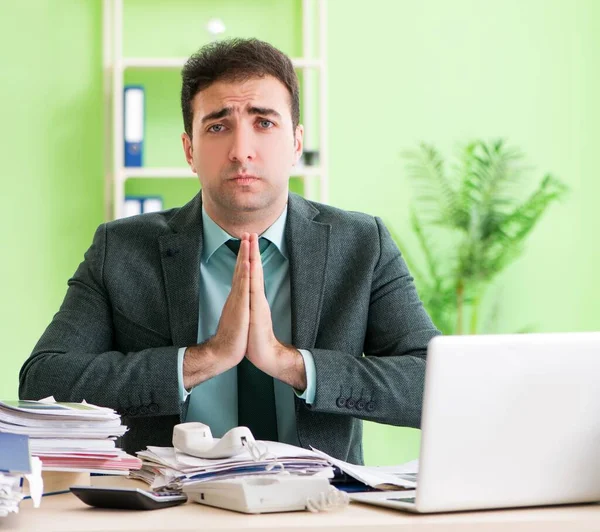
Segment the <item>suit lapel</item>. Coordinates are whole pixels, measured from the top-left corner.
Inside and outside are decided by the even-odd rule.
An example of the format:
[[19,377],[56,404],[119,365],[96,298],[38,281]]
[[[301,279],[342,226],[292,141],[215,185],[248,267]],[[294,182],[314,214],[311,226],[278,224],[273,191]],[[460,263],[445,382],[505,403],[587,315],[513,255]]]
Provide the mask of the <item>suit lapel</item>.
[[202,243],[201,195],[199,193],[194,199],[183,207],[168,224],[172,227],[173,233],[159,237],[159,247],[165,285],[170,326],[172,335],[173,345],[183,347],[197,344],[199,302],[199,268]]
[[319,212],[313,205],[299,196],[290,195],[288,202],[288,220],[286,228],[286,240],[290,261],[291,307],[292,315],[292,344],[296,347],[309,349],[315,345],[316,338],[322,303],[331,226],[313,220]]

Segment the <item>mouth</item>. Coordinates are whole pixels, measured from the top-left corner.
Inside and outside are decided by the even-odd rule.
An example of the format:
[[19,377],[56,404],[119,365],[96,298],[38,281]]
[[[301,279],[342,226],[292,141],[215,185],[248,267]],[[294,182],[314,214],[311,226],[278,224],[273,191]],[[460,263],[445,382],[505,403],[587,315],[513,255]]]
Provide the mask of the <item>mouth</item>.
[[259,181],[260,179],[257,177],[253,175],[248,175],[244,174],[246,175],[238,175],[234,176],[229,180],[236,184],[241,185],[249,185]]

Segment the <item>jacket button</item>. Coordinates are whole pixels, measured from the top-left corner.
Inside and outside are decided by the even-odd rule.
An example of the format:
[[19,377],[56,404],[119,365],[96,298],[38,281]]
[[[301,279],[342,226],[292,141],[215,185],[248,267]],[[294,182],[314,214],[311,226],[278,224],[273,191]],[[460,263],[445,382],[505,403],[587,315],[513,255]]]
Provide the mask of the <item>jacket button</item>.
[[340,408],[342,408],[344,407],[346,403],[346,399],[342,397],[338,397],[336,401],[336,405]]
[[130,407],[128,411],[128,415],[133,416],[137,415],[138,413],[138,408],[136,407]]
[[140,415],[146,415],[150,412],[148,407],[146,406],[141,406],[139,410]]
[[375,404],[374,401],[371,401],[367,403],[366,407],[368,412],[373,412],[375,408]]
[[358,410],[362,410],[365,408],[366,404],[366,403],[364,400],[360,399],[356,404],[356,409]]
[[350,409],[354,408],[354,407],[356,403],[357,402],[353,399],[351,398],[347,400],[346,405],[347,408]]
[[154,403],[151,403],[149,407],[150,412],[152,413],[156,413],[159,411],[159,407],[158,404]]

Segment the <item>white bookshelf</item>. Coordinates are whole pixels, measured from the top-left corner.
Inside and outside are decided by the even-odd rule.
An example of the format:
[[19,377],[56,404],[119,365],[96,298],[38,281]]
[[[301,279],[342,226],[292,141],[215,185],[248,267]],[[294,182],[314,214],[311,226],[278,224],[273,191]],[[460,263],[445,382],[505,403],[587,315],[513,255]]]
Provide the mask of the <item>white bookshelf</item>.
[[[197,178],[196,174],[193,173],[189,167],[124,167],[122,173],[124,179],[133,178]],[[320,167],[304,166],[306,167],[297,167],[290,177],[318,177],[322,175],[322,171]]]
[[[177,167],[124,167],[123,92],[126,69],[181,69],[187,58],[181,57],[164,58],[146,57],[123,57],[123,50],[123,0],[103,0],[103,51],[105,110],[105,216],[107,220],[123,217],[125,186],[128,179],[137,178],[163,178],[176,179],[197,177],[187,166]],[[328,150],[326,40],[326,0],[302,0],[302,57],[292,59],[295,68],[303,72],[303,90],[301,94],[301,106],[303,111],[305,131],[304,145],[306,150],[319,150],[319,166],[296,166],[291,176],[303,179],[305,197],[326,203],[328,199]],[[318,130],[318,145],[313,139]],[[182,163],[185,158],[181,152]],[[319,77],[315,83],[315,74]],[[314,112],[318,104],[318,113]]]

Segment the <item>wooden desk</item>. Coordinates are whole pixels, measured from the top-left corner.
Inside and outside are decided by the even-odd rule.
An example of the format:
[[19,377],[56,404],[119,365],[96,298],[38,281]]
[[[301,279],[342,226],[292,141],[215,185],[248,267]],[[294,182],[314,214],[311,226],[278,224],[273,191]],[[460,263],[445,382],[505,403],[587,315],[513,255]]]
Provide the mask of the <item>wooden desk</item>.
[[22,502],[19,514],[0,519],[0,531],[71,531],[84,532],[107,531],[167,531],[171,532],[195,530],[219,532],[249,530],[298,531],[303,529],[324,532],[342,527],[342,531],[399,530],[410,530],[439,532],[512,531],[525,532],[600,531],[600,504],[528,509],[470,512],[434,515],[414,515],[392,510],[354,503],[340,511],[325,513],[294,512],[277,514],[247,515],[191,503],[175,507],[151,511],[106,510],[90,508],[70,493],[44,497],[40,508],[33,510],[30,499]]

